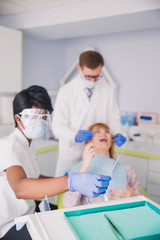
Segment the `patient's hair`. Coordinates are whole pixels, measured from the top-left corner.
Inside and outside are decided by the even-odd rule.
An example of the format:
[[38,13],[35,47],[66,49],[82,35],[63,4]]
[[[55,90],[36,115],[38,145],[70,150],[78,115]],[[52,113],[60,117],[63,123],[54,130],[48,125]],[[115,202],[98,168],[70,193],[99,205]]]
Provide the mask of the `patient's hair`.
[[[109,129],[110,130],[109,126],[103,123],[96,123],[92,125],[87,129],[93,131],[95,127],[98,128],[102,128]],[[114,141],[112,141],[111,144],[111,148],[109,150],[109,154],[111,158],[115,159],[116,158],[114,148]],[[113,135],[111,133],[112,139],[113,140],[114,139]]]
[[103,68],[104,62],[104,60],[101,54],[95,51],[86,51],[82,53],[81,52],[79,59],[79,64],[82,69],[85,65],[87,68],[94,69],[95,69],[101,65]]
[[[51,113],[53,110],[51,100],[48,94],[46,89],[43,87],[35,85],[33,85],[28,88],[21,91],[16,95],[13,101],[13,115],[18,114],[24,110],[24,109],[31,108],[34,106],[39,108],[47,110]],[[15,125],[17,128],[17,124],[15,120]]]

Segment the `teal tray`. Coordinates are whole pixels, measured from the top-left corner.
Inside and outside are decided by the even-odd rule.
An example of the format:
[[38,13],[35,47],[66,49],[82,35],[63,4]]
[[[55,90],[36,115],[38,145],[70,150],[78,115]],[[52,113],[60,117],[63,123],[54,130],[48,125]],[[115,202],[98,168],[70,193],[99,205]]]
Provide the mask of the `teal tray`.
[[[155,239],[160,240],[160,209],[156,207],[147,201],[138,201],[140,202],[135,202],[101,207],[85,209],[72,211],[64,212],[65,218],[76,238],[82,240],[115,240],[119,239],[132,240],[153,240]],[[105,213],[112,222],[118,229],[123,237],[122,239],[120,235],[116,237],[110,225],[105,216]]]

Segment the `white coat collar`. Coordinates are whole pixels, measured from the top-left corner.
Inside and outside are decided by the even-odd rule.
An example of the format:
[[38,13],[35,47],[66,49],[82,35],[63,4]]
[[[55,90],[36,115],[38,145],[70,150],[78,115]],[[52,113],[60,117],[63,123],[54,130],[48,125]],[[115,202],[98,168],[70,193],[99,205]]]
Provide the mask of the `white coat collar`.
[[18,128],[15,128],[15,132],[14,130],[15,134],[15,135],[18,141],[23,145],[27,147],[30,147],[32,143],[32,141],[30,145],[29,144],[29,143],[27,139]]

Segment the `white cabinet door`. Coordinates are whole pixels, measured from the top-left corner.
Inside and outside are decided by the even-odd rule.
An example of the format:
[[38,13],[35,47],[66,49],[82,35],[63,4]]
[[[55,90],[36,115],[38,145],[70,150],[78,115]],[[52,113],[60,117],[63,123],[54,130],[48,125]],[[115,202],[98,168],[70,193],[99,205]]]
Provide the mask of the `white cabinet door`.
[[149,159],[149,171],[151,171],[158,172],[160,176],[160,161],[160,160],[157,160]]
[[37,155],[38,163],[40,170],[41,174],[44,175],[52,177],[54,177],[55,173],[56,165],[57,155],[57,151],[52,151],[48,152],[40,154]]
[[148,167],[147,166],[148,164],[147,159],[143,158],[140,158],[132,156],[126,155],[122,155],[120,159],[120,162],[122,162],[126,164],[131,165],[135,170],[137,176],[140,182],[140,184],[145,190],[147,186],[147,171]]
[[129,165],[130,165],[134,168],[137,176],[140,182],[140,185],[145,189],[147,193],[149,198],[154,201],[160,204],[160,161],[151,159],[147,159],[128,155],[122,155],[119,161]]
[[149,159],[148,175],[147,192],[149,196],[149,198],[158,203],[160,203],[160,161],[158,160]]
[[[40,170],[41,174],[47,176],[54,177],[55,173],[57,157],[57,151],[55,150],[56,151],[52,151],[40,154],[37,155],[38,163]],[[55,197],[53,196],[48,198],[50,203],[54,203],[55,201]]]
[[0,92],[6,92],[8,93],[17,92],[21,90],[21,85],[22,85],[21,81],[22,75],[22,34],[20,31],[0,26]]

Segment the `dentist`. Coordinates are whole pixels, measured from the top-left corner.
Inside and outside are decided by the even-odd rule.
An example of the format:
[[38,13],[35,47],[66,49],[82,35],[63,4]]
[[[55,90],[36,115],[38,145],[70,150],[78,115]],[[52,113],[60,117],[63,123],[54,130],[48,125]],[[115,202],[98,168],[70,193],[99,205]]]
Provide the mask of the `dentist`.
[[79,63],[78,67],[79,75],[69,82],[60,88],[55,104],[52,126],[53,133],[59,140],[59,157],[56,172],[56,176],[60,176],[64,174],[69,167],[81,160],[82,153],[84,146],[84,142],[89,140],[94,136],[90,130],[86,130],[91,125],[98,122],[103,122],[110,126],[111,131],[114,136],[115,142],[117,146],[121,146],[125,142],[126,138],[121,133],[120,114],[114,95],[114,91],[102,76],[102,68],[104,64],[104,60],[100,53],[93,51],[82,52],[79,58]]

